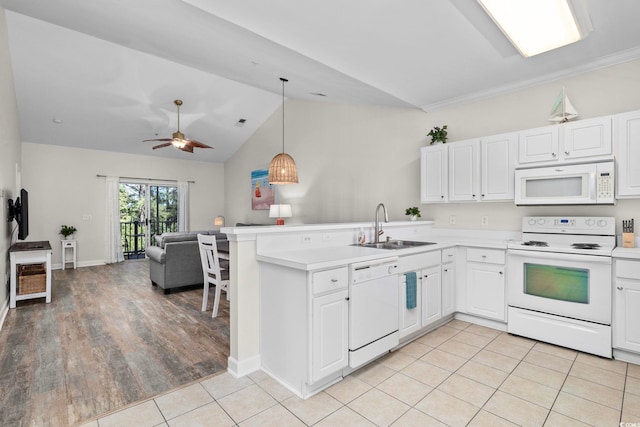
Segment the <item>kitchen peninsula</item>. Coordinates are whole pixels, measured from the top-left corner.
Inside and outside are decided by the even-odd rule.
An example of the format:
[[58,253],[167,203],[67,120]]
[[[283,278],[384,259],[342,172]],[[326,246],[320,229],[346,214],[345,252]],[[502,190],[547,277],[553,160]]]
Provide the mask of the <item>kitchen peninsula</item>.
[[[426,246],[414,246],[401,249],[379,249],[353,245],[362,231],[368,242],[373,241],[374,224],[370,222],[357,223],[223,228],[230,241],[231,275],[230,297],[231,309],[231,345],[228,370],[234,375],[241,376],[262,368],[300,396],[307,397],[340,378],[367,360],[350,364],[345,355],[348,332],[346,326],[349,292],[349,266],[393,261],[396,269],[394,286],[398,302],[404,289],[398,280],[405,280],[404,271],[437,271],[429,288],[437,294],[437,315],[425,317],[421,324],[429,326],[400,331],[400,345],[451,319],[454,307],[466,307],[465,290],[454,292],[455,280],[447,281],[451,292],[446,292],[451,310],[440,310],[441,262],[452,273],[461,267],[452,263],[456,251],[466,251],[466,247],[489,249],[504,252],[508,239],[519,239],[519,232],[479,231],[436,229],[432,221],[401,221],[381,224],[384,232],[380,240],[392,239],[434,243]],[[338,328],[342,333],[328,335],[329,341],[324,344],[313,329],[320,326]],[[477,323],[505,330],[504,318],[494,320],[480,316]],[[322,319],[322,311],[327,309],[326,324],[312,324],[311,317]],[[284,350],[288,339],[300,343]],[[502,277],[500,292],[505,293]],[[290,330],[280,330],[285,323]],[[275,357],[278,350],[281,357]]]

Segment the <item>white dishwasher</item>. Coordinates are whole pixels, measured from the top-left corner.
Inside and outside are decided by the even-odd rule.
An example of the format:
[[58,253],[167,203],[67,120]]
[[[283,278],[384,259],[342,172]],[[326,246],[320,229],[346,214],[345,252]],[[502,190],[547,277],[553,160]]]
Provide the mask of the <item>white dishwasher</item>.
[[388,351],[399,344],[398,258],[394,257],[352,264],[349,267],[349,366],[354,369]]

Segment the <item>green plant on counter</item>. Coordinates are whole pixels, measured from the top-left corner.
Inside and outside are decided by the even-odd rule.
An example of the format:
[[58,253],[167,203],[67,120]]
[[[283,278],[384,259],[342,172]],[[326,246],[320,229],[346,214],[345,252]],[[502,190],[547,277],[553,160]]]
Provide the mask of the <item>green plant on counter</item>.
[[59,234],[60,234],[66,238],[67,237],[73,234],[78,230],[73,226],[62,225]]
[[418,218],[422,217],[420,211],[418,207],[410,207],[405,209],[405,215],[410,216],[414,216]]
[[438,142],[446,143],[448,131],[447,133],[447,125],[445,125],[441,128],[437,126],[435,126],[427,135],[431,137],[431,144]]

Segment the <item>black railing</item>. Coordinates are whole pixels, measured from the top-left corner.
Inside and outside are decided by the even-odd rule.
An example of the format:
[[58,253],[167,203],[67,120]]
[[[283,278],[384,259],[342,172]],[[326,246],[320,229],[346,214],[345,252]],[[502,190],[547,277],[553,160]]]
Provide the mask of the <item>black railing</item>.
[[[125,259],[133,259],[144,258],[146,245],[145,239],[147,223],[140,221],[130,221],[128,222],[121,222],[121,236],[123,252]],[[159,235],[166,232],[173,232],[177,231],[177,221],[149,221],[150,231],[152,242],[155,235]]]

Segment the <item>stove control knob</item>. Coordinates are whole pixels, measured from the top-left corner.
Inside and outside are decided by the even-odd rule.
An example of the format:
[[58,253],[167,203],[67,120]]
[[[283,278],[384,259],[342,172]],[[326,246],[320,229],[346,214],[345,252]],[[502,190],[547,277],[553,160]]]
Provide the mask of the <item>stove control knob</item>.
[[587,218],[585,222],[587,226],[593,226],[595,223],[594,219],[590,218]]
[[607,221],[602,219],[600,220],[598,220],[597,225],[601,227],[605,227],[607,225]]
[[535,225],[537,221],[535,219],[531,218],[531,220],[530,218],[528,222],[529,224],[530,225]]
[[539,225],[543,225],[545,224],[545,220],[544,218],[540,218],[539,220],[538,218],[538,223]]

